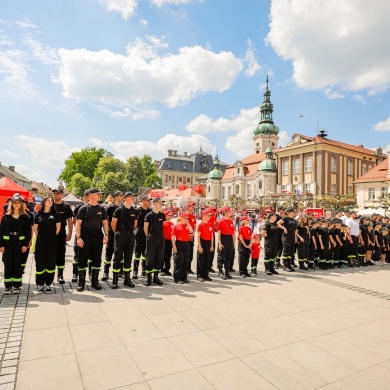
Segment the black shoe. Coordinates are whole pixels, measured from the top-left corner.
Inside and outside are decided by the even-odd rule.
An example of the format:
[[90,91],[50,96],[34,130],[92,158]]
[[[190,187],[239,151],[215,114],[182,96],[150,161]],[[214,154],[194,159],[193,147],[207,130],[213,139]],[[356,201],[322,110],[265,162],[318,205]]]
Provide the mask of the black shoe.
[[278,275],[279,273],[275,270],[275,266],[274,262],[271,262],[270,265],[270,270],[273,275]]
[[58,269],[58,271],[57,280],[59,284],[65,284],[65,281],[63,277],[63,269]]
[[155,272],[153,278],[153,284],[155,284],[160,285],[160,286],[164,284],[158,277],[158,272]]
[[102,287],[99,282],[98,278],[99,270],[97,269],[93,269],[92,272],[92,276],[91,287],[92,287],[97,290],[102,290]]
[[189,269],[188,272],[188,274],[194,274],[194,271],[191,269]]
[[213,273],[217,272],[211,267],[210,266],[209,272]]
[[219,269],[218,276],[219,278],[223,280],[227,280],[226,276],[224,275],[226,274],[224,274],[222,269]]
[[144,276],[142,277],[146,276],[146,272],[144,271],[142,271],[141,274],[141,276]]
[[144,285],[148,287],[149,286],[151,286],[152,282],[152,277],[151,273],[148,273],[147,276],[146,281],[145,279]]
[[106,266],[105,264],[104,269],[103,275],[101,279],[103,281],[107,281],[109,278],[109,268],[110,268],[107,264]]
[[245,274],[246,277],[251,277],[251,273],[250,275],[247,271]]
[[232,268],[228,271],[231,272],[233,272],[231,273],[236,272],[236,270]]
[[118,283],[119,276],[118,273],[114,272],[113,273],[113,278],[111,286],[111,289],[117,289],[119,288]]
[[227,272],[226,270],[225,275],[227,279],[232,279],[232,277],[228,271]]
[[308,267],[304,264],[306,263],[302,261],[302,263],[300,260],[299,265],[299,269],[302,270],[308,270]]
[[78,275],[77,274],[73,274],[71,281],[75,283],[77,283],[78,277]]
[[183,282],[187,284],[188,283],[190,283],[188,279],[184,279]]
[[272,273],[270,269],[270,264],[269,262],[265,262],[264,264],[265,266],[265,271],[266,275],[272,275]]
[[213,280],[209,277],[204,278],[205,281],[207,281],[211,282]]
[[130,277],[130,272],[125,272],[125,279],[123,283],[126,286],[131,288],[135,288],[135,284],[132,281]]
[[165,271],[165,275],[168,276],[172,276],[172,273],[168,271]]

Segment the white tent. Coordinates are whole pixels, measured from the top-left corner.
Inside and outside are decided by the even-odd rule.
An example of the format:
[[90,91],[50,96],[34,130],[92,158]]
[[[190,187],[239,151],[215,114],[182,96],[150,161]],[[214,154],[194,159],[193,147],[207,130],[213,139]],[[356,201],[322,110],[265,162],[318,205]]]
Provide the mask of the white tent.
[[384,216],[385,216],[385,210],[382,208],[367,208],[369,209],[359,210],[358,209],[357,214],[360,216],[370,216],[373,214],[378,214]]
[[65,197],[64,196],[63,200],[70,205],[75,205],[82,204],[83,202],[83,201],[77,198],[74,194],[70,193]]

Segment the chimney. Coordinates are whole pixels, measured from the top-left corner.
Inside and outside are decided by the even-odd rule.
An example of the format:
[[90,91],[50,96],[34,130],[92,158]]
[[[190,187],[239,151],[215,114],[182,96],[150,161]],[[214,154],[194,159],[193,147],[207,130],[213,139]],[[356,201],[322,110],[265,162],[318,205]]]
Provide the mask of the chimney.
[[173,150],[172,152],[172,150],[168,150],[168,156],[171,157],[172,155]]
[[177,150],[173,150],[173,157],[176,157],[177,155]]
[[187,154],[187,152],[184,152],[184,157],[188,157]]
[[9,169],[13,172],[15,172],[15,166],[9,166]]

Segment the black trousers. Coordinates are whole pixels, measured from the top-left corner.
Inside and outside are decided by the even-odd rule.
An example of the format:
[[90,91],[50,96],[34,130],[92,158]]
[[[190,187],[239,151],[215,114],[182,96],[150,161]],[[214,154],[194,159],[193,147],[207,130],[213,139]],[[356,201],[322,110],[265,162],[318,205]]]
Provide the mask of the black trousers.
[[350,258],[355,259],[357,259],[358,253],[358,237],[353,235],[351,235],[353,242],[350,247]]
[[180,241],[176,240],[176,244],[177,252],[174,256],[174,278],[175,282],[187,280],[188,265],[190,253],[190,245],[189,241]]
[[132,262],[133,252],[135,244],[135,237],[133,231],[128,231],[124,230],[115,232],[114,239],[114,252],[113,273],[117,273],[121,272],[121,267],[123,262],[123,272],[129,272],[133,269],[131,268]]
[[159,272],[161,268],[163,262],[163,258],[165,242],[164,237],[162,232],[152,232],[147,236],[146,241],[146,265],[145,272],[150,273]]
[[279,249],[279,240],[272,240],[265,238],[264,243],[264,260],[273,260],[277,257]]
[[[238,248],[239,260],[239,273],[240,275],[248,273],[247,269],[251,252],[250,253],[250,248],[246,248],[240,241]],[[250,240],[248,240],[244,239],[245,244],[249,246]]]
[[56,262],[57,246],[55,242],[52,246],[38,238],[37,239],[35,252],[36,272],[36,285],[45,285],[49,286],[53,283],[55,272]]
[[222,250],[218,250],[218,267],[219,269],[224,268],[228,271],[232,268],[234,259],[234,245],[233,236],[231,235],[221,235],[221,242],[223,246]]
[[162,272],[169,272],[172,253],[172,241],[170,240],[165,240],[164,253],[163,259],[163,263],[161,269]]
[[290,260],[292,259],[295,252],[295,235],[291,234],[283,234],[282,237],[282,246],[283,244],[282,252],[281,256],[282,260]]
[[2,256],[2,260],[4,264],[4,284],[6,288],[15,287],[20,287],[22,282],[22,274],[23,270],[21,265],[22,263],[22,253],[21,251],[22,245],[19,240],[19,236],[10,236],[8,242],[4,245],[5,251]]
[[114,253],[114,237],[115,235],[112,229],[110,228],[108,232],[108,239],[105,250],[105,259],[104,264],[110,266],[111,264],[112,257]]
[[56,261],[57,269],[64,269],[65,267],[65,263],[66,243],[66,232],[61,230],[57,236],[57,240],[56,251],[57,249]]
[[212,241],[210,240],[206,240],[200,239],[200,241],[203,251],[202,253],[197,252],[197,277],[208,278],[209,276],[209,271],[210,259],[213,254],[213,252],[211,252],[211,245]]
[[189,241],[190,247],[189,260],[188,264],[188,268],[189,270],[191,269],[191,265],[194,255],[194,239],[192,238],[193,239]]
[[79,266],[79,271],[86,271],[88,268],[88,259],[91,263],[91,269],[96,269],[100,270],[102,258],[103,240],[103,234],[101,230],[82,230],[81,235],[84,242],[84,246],[79,249],[79,256],[78,260]]
[[139,260],[145,261],[146,259],[146,237],[144,232],[142,229],[138,229],[135,240],[135,247],[134,260],[137,261],[141,261]]
[[307,241],[306,240],[302,243],[303,242],[298,242],[297,245],[297,251],[298,259],[302,261],[303,260],[308,260],[309,254],[309,246]]
[[[210,268],[213,268],[213,265],[215,254],[217,251],[215,248],[213,252],[211,252],[210,257]],[[216,236],[215,238],[216,234],[214,233],[213,232],[214,238],[214,243],[216,243]]]

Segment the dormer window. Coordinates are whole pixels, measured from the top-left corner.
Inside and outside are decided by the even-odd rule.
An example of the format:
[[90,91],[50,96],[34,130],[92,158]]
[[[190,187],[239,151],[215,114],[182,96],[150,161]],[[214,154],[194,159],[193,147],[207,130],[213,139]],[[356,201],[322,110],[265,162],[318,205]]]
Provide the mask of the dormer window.
[[169,169],[173,169],[173,165],[170,161],[170,163],[168,163],[167,168]]
[[186,164],[185,163],[182,167],[182,169],[186,171],[188,169]]

